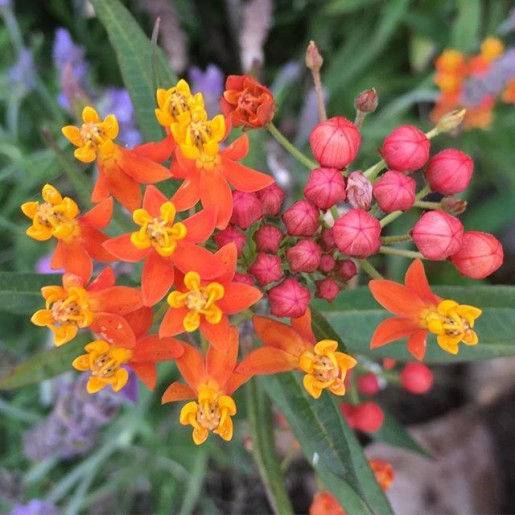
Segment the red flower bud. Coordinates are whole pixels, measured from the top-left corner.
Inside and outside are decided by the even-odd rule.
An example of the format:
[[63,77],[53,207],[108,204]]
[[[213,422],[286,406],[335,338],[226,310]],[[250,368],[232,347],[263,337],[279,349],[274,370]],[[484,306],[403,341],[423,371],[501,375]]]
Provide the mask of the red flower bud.
[[359,132],[355,125],[344,117],[333,117],[316,125],[310,136],[310,144],[313,154],[322,167],[342,169],[346,167],[355,157],[359,148],[361,137]]
[[243,126],[249,128],[263,127],[273,119],[276,107],[272,92],[252,77],[248,75],[236,76],[238,75],[232,75],[227,78],[226,85],[226,89],[221,100],[221,109],[224,116],[230,118],[231,123],[234,127]]
[[254,233],[253,238],[256,244],[256,247],[259,252],[264,252],[277,253],[279,249],[279,246],[284,236],[282,232],[274,225],[267,224],[261,227]]
[[249,286],[254,286],[254,281],[253,277],[249,274],[244,274],[237,272],[234,275],[233,281],[236,282],[251,285]]
[[400,373],[400,386],[410,392],[416,394],[423,394],[429,391],[433,384],[433,374],[429,368],[424,363],[408,363]]
[[436,260],[442,260],[456,253],[462,247],[463,231],[464,231],[462,223],[455,217],[441,211],[430,211],[423,214],[410,232],[411,237],[418,249],[425,258]]
[[319,269],[322,273],[326,274],[330,272],[334,269],[336,261],[335,260],[333,256],[329,254],[322,254],[321,258],[320,259]]
[[285,191],[275,183],[256,192],[257,197],[261,202],[263,206],[263,211],[265,215],[274,216],[278,214],[285,196]]
[[271,314],[278,317],[284,317],[297,318],[305,314],[310,300],[310,293],[308,289],[300,284],[295,278],[286,278],[281,284],[270,289],[268,293]]
[[306,51],[305,59],[306,67],[311,70],[318,70],[322,67],[323,63],[323,58],[320,53],[317,46],[314,41],[310,41]]
[[450,260],[460,273],[468,277],[476,279],[482,279],[490,275],[502,265],[504,257],[501,243],[491,234],[474,231],[464,232],[461,248],[454,254],[450,258]]
[[466,154],[456,149],[447,149],[438,153],[431,158],[424,173],[426,179],[432,191],[439,192],[448,195],[452,195],[463,191],[467,188],[472,176],[474,164],[472,158]]
[[399,210],[405,211],[411,208],[415,201],[416,181],[412,178],[407,176],[401,172],[393,170],[389,170],[381,176],[381,178],[373,185],[373,194],[381,209],[387,213]]
[[345,403],[341,403],[339,407],[341,412],[348,424],[350,428],[355,429],[356,427],[356,419],[355,415],[356,411],[356,406],[343,402]]
[[372,197],[372,185],[369,180],[365,177],[361,171],[355,171],[350,173],[347,179],[347,183],[346,190],[348,203],[354,208],[358,208],[366,210],[370,208]]
[[216,233],[213,237],[218,249],[224,246],[229,243],[234,242],[236,245],[238,258],[241,255],[243,248],[247,242],[247,236],[243,233],[233,225],[228,225],[226,228]]
[[335,249],[336,247],[335,241],[334,238],[334,234],[332,228],[324,228],[321,233],[320,242],[324,250],[330,251]]
[[381,243],[380,239],[381,227],[378,220],[364,210],[358,209],[352,209],[337,220],[333,226],[333,230],[336,244],[341,252],[350,256],[361,258],[365,258],[377,253],[380,247]]
[[319,226],[318,218],[319,216],[319,209],[313,204],[306,200],[300,200],[295,203],[283,213],[282,218],[288,234],[296,236],[312,236],[317,230]]
[[403,171],[414,171],[422,167],[427,161],[429,157],[430,141],[423,132],[414,126],[408,125],[404,125],[396,128],[385,138],[381,152],[381,154],[387,165],[391,169]]
[[249,228],[254,223],[263,217],[263,207],[255,193],[249,192],[244,192],[237,190],[233,190],[232,194],[233,196],[233,212],[230,221],[235,225],[245,230]]
[[308,272],[308,273],[316,271],[319,265],[322,251],[320,247],[312,240],[305,239],[300,241],[292,247],[287,250],[286,254],[286,258],[290,266],[290,270],[295,273],[300,272]]
[[304,196],[319,208],[326,210],[330,208],[346,198],[345,183],[342,173],[338,170],[333,168],[317,168],[312,171],[304,190]]
[[354,105],[357,110],[366,113],[370,113],[375,111],[378,105],[378,96],[375,88],[371,88],[361,92],[356,98],[354,102]]
[[367,372],[359,376],[357,380],[357,387],[358,391],[362,394],[371,396],[376,394],[380,390],[378,378],[375,374],[371,372]]
[[316,286],[315,297],[318,298],[323,299],[329,302],[333,302],[336,297],[341,290],[340,286],[333,280],[335,279],[327,278],[326,279],[315,281]]
[[384,413],[380,406],[376,403],[371,401],[367,401],[355,406],[354,419],[355,429],[366,432],[374,432],[380,429],[384,421]]
[[357,267],[354,261],[349,259],[343,260],[337,260],[334,270],[337,276],[341,278],[347,282],[357,275]]
[[253,264],[249,267],[248,271],[252,274],[260,285],[264,286],[272,282],[280,280],[283,276],[281,268],[281,260],[279,256],[262,252],[259,252]]

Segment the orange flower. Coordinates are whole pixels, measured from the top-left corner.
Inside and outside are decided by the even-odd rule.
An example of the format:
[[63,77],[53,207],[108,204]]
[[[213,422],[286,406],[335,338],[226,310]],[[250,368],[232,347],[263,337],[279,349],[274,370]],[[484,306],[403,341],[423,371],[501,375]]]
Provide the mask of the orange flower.
[[394,470],[391,464],[383,460],[376,459],[371,457],[368,461],[369,465],[372,470],[377,481],[383,491],[387,491],[394,479]]
[[209,347],[205,359],[198,349],[183,342],[184,354],[177,358],[177,366],[187,385],[176,381],[170,385],[162,396],[162,403],[191,399],[198,399],[187,403],[182,409],[180,415],[180,424],[185,425],[191,425],[193,429],[193,439],[197,446],[206,440],[210,430],[226,441],[231,440],[233,433],[233,423],[231,417],[237,413],[236,405],[231,395],[235,390],[249,379],[250,375],[243,375],[235,372],[238,352],[238,333],[236,328],[231,328],[226,352],[221,352],[213,346]]
[[104,262],[112,262],[115,258],[102,247],[103,242],[108,238],[98,230],[106,227],[111,219],[113,205],[112,198],[106,199],[78,219],[80,212],[76,203],[70,197],[63,197],[55,187],[47,184],[42,189],[43,203],[33,201],[22,204],[21,208],[24,214],[32,220],[32,224],[25,233],[32,238],[39,241],[47,241],[53,237],[57,239],[57,245],[51,261],[51,267],[55,269],[63,268],[66,272],[78,275],[87,283],[92,273],[92,259]]
[[109,115],[102,121],[98,114],[93,108],[88,106],[82,112],[83,123],[81,127],[69,126],[62,127],[62,132],[69,141],[78,148],[73,152],[76,158],[85,163],[93,162],[96,158],[99,170],[99,176],[92,194],[91,201],[96,203],[112,195],[131,212],[140,206],[142,197],[139,184],[151,184],[170,178],[170,173],[167,168],[155,162],[153,157],[163,161],[168,158],[172,150],[172,142],[167,138],[161,143],[152,143],[129,150],[117,144],[112,140],[118,135],[118,123],[114,115]]
[[256,128],[266,126],[272,119],[276,109],[276,105],[271,91],[249,75],[232,75],[227,78],[226,87],[221,100],[221,108],[224,115],[231,120],[231,124],[236,127],[243,126],[247,128]]
[[133,347],[135,343],[135,335],[129,324],[123,316],[142,308],[141,292],[134,288],[122,286],[115,286],[115,278],[113,270],[109,267],[101,272],[96,279],[87,286],[81,277],[73,274],[63,274],[63,287],[55,285],[42,287],[41,291],[46,303],[45,309],[38,310],[31,318],[32,323],[38,326],[46,326],[53,332],[55,345],[59,346],[73,339],[81,328],[89,327],[91,331],[100,335],[107,341],[115,341],[126,347]]
[[176,206],[171,202],[154,186],[148,186],[145,192],[142,209],[138,209],[133,212],[133,221],[141,227],[138,231],[113,238],[104,244],[105,248],[115,256],[123,261],[134,262],[146,259],[142,273],[142,290],[144,305],[153,306],[162,299],[174,283],[176,267],[184,273],[194,270],[204,278],[212,278],[224,272],[223,263],[207,250],[195,245],[206,240],[214,230],[215,214],[214,209],[205,209],[179,222],[175,222]]
[[309,508],[309,515],[345,515],[346,513],[341,506],[335,497],[327,490],[323,490],[318,492],[314,495],[312,503]]
[[273,183],[273,178],[236,162],[248,155],[248,135],[242,136],[220,152],[220,144],[227,134],[223,116],[219,115],[208,121],[204,110],[198,109],[191,113],[191,119],[171,125],[172,136],[179,147],[175,150],[175,158],[172,163],[171,172],[174,178],[185,179],[171,200],[179,210],[186,210],[196,205],[200,199],[204,208],[211,207],[217,209],[216,227],[222,229],[226,228],[232,214],[233,204],[231,189],[229,183],[236,189],[247,192],[258,191]]
[[202,280],[199,274],[194,271],[190,271],[185,275],[181,285],[176,285],[176,290],[170,293],[167,300],[170,307],[164,317],[160,329],[160,336],[174,336],[185,331],[192,332],[198,329],[207,340],[221,351],[225,351],[229,341],[230,327],[228,316],[243,311],[260,300],[263,294],[256,287],[233,281],[236,270],[237,256],[237,250],[235,243],[229,243],[214,254],[224,263],[225,271],[211,280]]
[[306,374],[303,380],[304,387],[313,398],[319,398],[323,389],[327,389],[336,395],[342,396],[346,393],[344,383],[347,370],[353,368],[357,363],[355,359],[348,355],[337,351],[338,342],[331,340],[323,340],[316,342],[311,326],[311,312],[309,307],[303,316],[291,319],[291,326],[262,316],[253,316],[255,332],[265,345],[249,353],[237,368],[238,372],[251,375],[270,374],[291,370],[303,370]]
[[447,352],[454,354],[458,353],[458,345],[461,341],[467,345],[474,345],[478,343],[478,337],[472,329],[476,318],[480,316],[481,310],[475,307],[467,305],[460,305],[452,300],[443,300],[432,292],[427,281],[422,261],[416,259],[407,270],[404,286],[389,280],[373,280],[368,283],[374,297],[383,307],[397,316],[382,321],[376,329],[372,337],[371,344],[372,349],[402,338],[408,337],[408,349],[415,358],[422,360],[425,354],[427,337],[429,332],[437,335],[437,341],[440,347]]

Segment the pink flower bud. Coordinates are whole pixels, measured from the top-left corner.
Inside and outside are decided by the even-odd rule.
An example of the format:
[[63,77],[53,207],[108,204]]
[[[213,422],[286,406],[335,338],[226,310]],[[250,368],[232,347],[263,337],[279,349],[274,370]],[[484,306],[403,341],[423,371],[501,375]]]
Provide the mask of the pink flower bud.
[[442,260],[456,253],[461,248],[464,228],[461,222],[455,217],[441,211],[430,211],[423,214],[410,232],[411,237],[418,249],[425,258],[436,260]]
[[433,384],[433,374],[429,368],[424,363],[408,363],[400,373],[400,383],[401,387],[414,394],[423,394],[429,391]]
[[357,275],[357,267],[354,261],[349,259],[343,260],[337,260],[334,270],[337,276],[341,278],[347,282]]
[[233,281],[236,282],[251,285],[249,286],[254,286],[254,280],[253,278],[250,274],[246,273],[244,274],[237,272],[234,275]]
[[375,88],[371,88],[361,92],[356,98],[354,102],[354,105],[356,109],[364,113],[370,113],[375,111],[378,105],[378,96]]
[[234,242],[236,245],[238,258],[241,254],[243,249],[247,241],[247,236],[243,233],[233,225],[228,225],[226,228],[216,233],[213,237],[218,249],[224,246],[229,243]]
[[295,203],[283,213],[282,218],[288,234],[296,236],[312,236],[317,230],[319,226],[318,218],[319,216],[319,209],[313,204],[306,200],[300,200]]
[[333,256],[329,254],[322,254],[321,258],[320,259],[319,269],[322,273],[326,274],[330,272],[334,269],[335,265],[335,260]]
[[245,230],[249,228],[254,223],[263,217],[263,207],[256,194],[251,192],[244,192],[237,190],[233,190],[233,212],[230,221],[235,225]]
[[405,211],[411,208],[415,201],[416,181],[412,178],[407,176],[401,172],[393,170],[389,170],[381,176],[381,178],[373,185],[373,194],[381,209],[387,213],[395,211]]
[[354,415],[355,429],[366,432],[374,432],[380,429],[384,421],[384,413],[380,406],[376,403],[371,401],[367,401],[354,407],[355,408]]
[[347,255],[360,258],[365,258],[377,253],[381,245],[380,237],[381,227],[378,220],[362,209],[352,209],[337,220],[333,226],[333,230],[336,244],[340,251]]
[[332,228],[324,228],[321,233],[320,242],[324,250],[330,251],[335,249],[336,247],[335,241],[334,238],[334,234]]
[[248,271],[252,274],[260,285],[264,286],[272,282],[280,280],[283,276],[281,268],[281,260],[279,256],[262,252],[259,252],[253,264],[249,267]]
[[263,206],[263,211],[265,215],[272,216],[276,216],[279,212],[283,201],[285,196],[284,190],[275,183],[256,192],[256,194]]
[[259,252],[264,252],[277,253],[279,249],[279,246],[284,236],[282,232],[274,225],[267,224],[261,227],[254,233],[253,238],[256,244],[256,247]]
[[342,169],[346,167],[355,157],[358,151],[361,139],[359,131],[353,123],[343,117],[333,117],[316,125],[310,136],[310,144],[313,154],[322,167]]
[[355,429],[356,427],[356,420],[355,416],[356,410],[356,406],[353,405],[345,402],[340,404],[340,410],[343,416],[347,422],[350,428]]
[[396,128],[385,138],[381,153],[389,169],[404,171],[414,171],[422,167],[427,161],[429,157],[430,141],[423,132],[414,126],[408,125],[404,125]]
[[358,391],[362,394],[371,396],[376,394],[380,390],[378,378],[374,373],[370,372],[366,372],[358,377],[357,382],[357,387]]
[[300,284],[296,279],[290,277],[284,280],[281,284],[270,289],[268,293],[271,314],[278,317],[284,317],[297,318],[305,314],[310,300],[310,293],[308,289]]
[[341,290],[340,286],[333,280],[335,279],[327,278],[326,279],[315,281],[316,286],[315,297],[318,298],[323,299],[329,302],[333,302],[336,297]]
[[474,164],[470,156],[456,149],[447,149],[438,153],[431,158],[424,173],[426,179],[432,191],[439,192],[448,195],[452,195],[463,191],[467,188],[472,176]]
[[490,275],[502,265],[504,257],[501,243],[492,234],[474,231],[464,232],[461,248],[454,254],[450,258],[450,260],[461,274],[476,279],[482,279]]
[[372,185],[369,180],[365,177],[361,171],[355,171],[350,173],[347,179],[347,183],[346,190],[348,203],[354,208],[358,208],[366,210],[370,208],[372,197]]
[[290,270],[295,273],[300,272],[308,272],[308,273],[316,271],[319,265],[322,251],[320,247],[314,241],[305,239],[300,241],[292,247],[287,250],[286,254],[286,258],[290,266]]
[[323,58],[320,53],[317,46],[314,41],[310,41],[306,51],[305,59],[306,67],[311,70],[318,70],[322,67],[323,63]]
[[312,171],[304,190],[304,196],[319,208],[326,210],[330,208],[346,198],[345,183],[342,173],[338,170],[333,168],[317,168]]

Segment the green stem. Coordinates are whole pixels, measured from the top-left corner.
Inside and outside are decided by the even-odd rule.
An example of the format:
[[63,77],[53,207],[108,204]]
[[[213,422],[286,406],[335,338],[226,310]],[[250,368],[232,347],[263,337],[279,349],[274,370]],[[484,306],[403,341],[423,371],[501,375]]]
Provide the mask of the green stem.
[[434,202],[417,200],[413,205],[413,207],[416,207],[422,209],[426,209],[430,210],[441,209],[441,202]]
[[380,172],[386,165],[385,161],[382,159],[374,165],[367,169],[367,170],[363,172],[364,176],[369,179],[369,181],[373,182],[373,181]]
[[286,489],[280,463],[275,446],[273,427],[272,404],[270,400],[259,387],[255,377],[247,384],[246,391],[247,408],[253,445],[253,453],[271,505],[275,514],[286,515],[293,515],[293,510]]
[[418,258],[423,259],[423,255],[419,252],[407,250],[381,246],[379,252],[383,254],[394,255],[405,257],[413,259],[417,259]]
[[276,140],[280,144],[295,158],[309,169],[313,169],[318,167],[317,163],[311,160],[296,148],[278,129],[273,123],[269,123],[266,127],[269,132]]
[[381,237],[381,242],[386,245],[387,244],[398,243],[411,240],[411,238],[409,234],[404,234],[406,235],[398,235]]
[[383,277],[376,268],[367,261],[368,260],[357,260],[358,263],[360,268],[368,274],[371,278],[376,279],[383,279]]
[[367,113],[364,112],[358,109],[356,112],[356,116],[355,119],[354,124],[358,130],[359,131],[360,131]]

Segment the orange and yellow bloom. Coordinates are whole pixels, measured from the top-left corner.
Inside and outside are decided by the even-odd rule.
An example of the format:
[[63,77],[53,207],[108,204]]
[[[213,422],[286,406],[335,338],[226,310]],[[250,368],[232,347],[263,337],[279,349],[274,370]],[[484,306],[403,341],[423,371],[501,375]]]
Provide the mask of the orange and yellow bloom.
[[238,352],[238,333],[236,328],[231,328],[226,352],[221,352],[211,345],[205,356],[196,348],[188,344],[183,344],[184,352],[177,360],[177,366],[187,385],[179,382],[172,383],[163,394],[162,403],[191,399],[197,399],[183,406],[180,415],[180,424],[185,425],[191,425],[193,429],[193,441],[198,445],[203,443],[211,431],[227,441],[231,440],[233,435],[233,425],[232,418],[237,412],[236,404],[231,396],[236,389],[248,380],[250,376],[235,372]]
[[481,310],[472,306],[459,304],[453,300],[443,299],[432,292],[427,281],[422,261],[416,259],[408,268],[405,278],[405,286],[389,280],[373,280],[368,283],[373,296],[382,306],[396,316],[382,321],[376,329],[371,339],[371,348],[376,348],[402,338],[408,337],[407,347],[411,354],[419,360],[423,359],[426,351],[427,337],[429,333],[436,334],[438,345],[445,351],[456,355],[459,350],[458,345],[461,341],[467,345],[476,345],[479,339],[473,329],[475,321],[481,314]]
[[311,327],[311,312],[308,308],[302,317],[291,319],[291,326],[262,316],[253,316],[254,329],[264,345],[248,354],[237,368],[238,372],[251,375],[270,374],[292,370],[300,370],[304,372],[303,384],[307,392],[314,398],[319,398],[323,390],[327,389],[335,395],[342,396],[346,393],[344,383],[347,371],[355,366],[357,361],[347,354],[337,351],[338,343],[333,340],[322,340],[317,343]]

